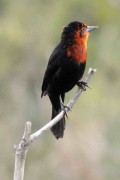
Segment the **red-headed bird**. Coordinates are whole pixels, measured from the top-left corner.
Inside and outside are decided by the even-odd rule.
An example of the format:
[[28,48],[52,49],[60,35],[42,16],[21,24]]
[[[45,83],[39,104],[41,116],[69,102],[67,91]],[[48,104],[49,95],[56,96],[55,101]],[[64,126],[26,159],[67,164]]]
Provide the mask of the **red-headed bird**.
[[[70,23],[64,28],[61,36],[61,40],[60,42],[54,50],[49,59],[49,61],[45,73],[42,86],[42,93],[41,97],[45,95],[48,95],[52,105],[52,115],[51,119],[52,119],[59,114],[62,109],[61,105],[64,106],[61,103],[61,99],[64,104],[65,93],[71,90],[74,86],[78,84],[79,81],[82,77],[85,69],[87,56],[87,42],[89,34],[89,31],[91,31],[99,27],[95,26],[87,26],[86,24],[79,22],[75,21]],[[64,134],[65,124],[65,117],[63,117],[60,121],[51,128],[51,130],[54,135],[57,139],[62,138]]]

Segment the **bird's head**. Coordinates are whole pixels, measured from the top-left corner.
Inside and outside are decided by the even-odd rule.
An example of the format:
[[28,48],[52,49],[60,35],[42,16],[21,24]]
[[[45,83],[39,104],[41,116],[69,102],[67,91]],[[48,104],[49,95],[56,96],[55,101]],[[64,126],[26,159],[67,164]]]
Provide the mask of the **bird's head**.
[[63,29],[62,38],[62,39],[69,40],[73,40],[79,43],[79,42],[83,41],[86,42],[88,38],[89,34],[89,32],[98,28],[98,26],[87,26],[86,24],[76,21],[70,23]]

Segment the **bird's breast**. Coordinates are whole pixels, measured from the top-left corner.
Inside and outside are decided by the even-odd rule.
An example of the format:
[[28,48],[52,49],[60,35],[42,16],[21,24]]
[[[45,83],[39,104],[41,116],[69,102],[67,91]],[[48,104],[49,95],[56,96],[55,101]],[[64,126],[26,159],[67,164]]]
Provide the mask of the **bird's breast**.
[[87,49],[85,45],[83,45],[75,44],[67,48],[67,57],[70,57],[75,60],[78,64],[83,63],[85,63],[87,58]]

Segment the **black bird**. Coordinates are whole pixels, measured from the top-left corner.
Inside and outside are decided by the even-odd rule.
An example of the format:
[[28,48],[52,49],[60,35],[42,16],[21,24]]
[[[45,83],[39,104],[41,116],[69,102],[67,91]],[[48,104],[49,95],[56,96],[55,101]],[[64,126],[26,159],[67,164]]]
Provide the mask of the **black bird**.
[[[74,86],[78,84],[79,81],[82,77],[85,69],[87,56],[87,42],[89,34],[89,31],[93,30],[97,28],[97,26],[87,26],[86,24],[79,22],[75,21],[70,23],[64,28],[61,36],[61,40],[60,42],[54,50],[51,56],[50,56],[46,71],[44,77],[42,87],[42,92],[41,97],[45,95],[48,95],[52,105],[52,115],[51,119],[58,115],[62,108],[61,105],[61,99],[64,104],[65,94],[65,93],[71,90]],[[63,117],[60,121],[51,128],[52,133],[54,134],[57,139],[62,138],[64,134],[65,124],[65,117]]]

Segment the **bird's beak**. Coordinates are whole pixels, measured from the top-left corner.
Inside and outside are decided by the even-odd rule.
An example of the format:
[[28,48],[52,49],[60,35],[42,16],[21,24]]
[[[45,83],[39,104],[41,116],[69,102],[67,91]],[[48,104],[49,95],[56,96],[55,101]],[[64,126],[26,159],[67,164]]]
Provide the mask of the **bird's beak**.
[[86,31],[87,32],[94,30],[100,27],[98,26],[87,26]]

